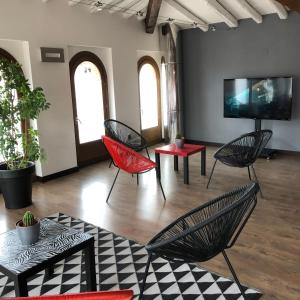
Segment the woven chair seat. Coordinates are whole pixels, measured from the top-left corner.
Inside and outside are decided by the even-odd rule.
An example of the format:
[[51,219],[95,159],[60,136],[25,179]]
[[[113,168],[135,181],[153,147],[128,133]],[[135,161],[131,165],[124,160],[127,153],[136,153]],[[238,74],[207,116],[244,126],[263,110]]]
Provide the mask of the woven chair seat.
[[194,209],[177,220],[164,229],[151,240],[145,248],[149,251],[153,251],[160,256],[172,260],[180,260],[194,262],[198,262],[205,261],[215,256],[228,247],[229,243],[237,229],[249,207],[255,205],[256,195],[258,188],[257,184],[251,183],[235,190]]
[[102,137],[107,148],[116,166],[126,172],[132,174],[143,173],[148,171],[156,167],[156,163],[120,143],[116,142],[108,137]]
[[[152,169],[156,168],[156,163],[149,159],[145,157],[139,153],[123,144],[107,136],[102,136],[102,139],[105,146],[111,157],[114,164],[118,169],[117,173],[114,180],[106,200],[107,203],[109,198],[117,178],[120,171],[121,170],[131,174],[137,174],[137,184],[138,182],[138,175],[152,170]],[[158,182],[162,192],[164,199],[166,199],[160,180],[158,178]]]
[[190,211],[172,223],[155,236],[145,247],[149,255],[142,284],[141,283],[139,300],[143,299],[143,294],[145,287],[152,257],[159,256],[169,260],[186,262],[191,263],[206,261],[221,253],[222,253],[238,287],[245,299],[247,299],[243,287],[240,283],[227,255],[225,250],[232,247],[235,243],[245,225],[252,213],[256,205],[257,201],[256,195],[259,189],[258,183],[252,182],[250,184],[240,187]]
[[107,119],[109,120],[105,120],[104,124],[106,131],[106,135],[117,141],[138,152],[139,152],[147,148],[147,143],[145,139],[136,131],[132,128],[125,124],[119,121],[112,119]]
[[268,142],[272,135],[272,131],[268,130],[262,130],[245,134],[223,146],[214,154],[214,158],[228,165],[236,167],[244,167],[252,165],[260,154]]

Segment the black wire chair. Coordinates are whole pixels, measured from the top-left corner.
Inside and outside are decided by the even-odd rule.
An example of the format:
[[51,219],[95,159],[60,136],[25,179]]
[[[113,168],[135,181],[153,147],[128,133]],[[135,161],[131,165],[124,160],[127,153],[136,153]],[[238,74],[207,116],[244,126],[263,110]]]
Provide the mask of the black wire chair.
[[219,161],[229,166],[242,168],[247,167],[249,179],[252,180],[251,175],[250,167],[251,167],[255,179],[258,183],[260,190],[261,198],[263,196],[259,182],[253,165],[267,144],[270,139],[272,135],[272,130],[262,130],[258,131],[252,132],[243,135],[226,144],[219,149],[217,151],[214,155],[215,161],[207,185],[208,189],[217,161]]
[[106,135],[115,140],[121,143],[137,152],[141,151],[146,150],[148,157],[149,158],[150,158],[148,150],[147,142],[144,137],[132,128],[125,124],[119,121],[113,119],[109,119],[104,121],[104,126],[106,130]]
[[259,189],[258,183],[252,182],[250,184],[243,186],[221,196],[187,213],[168,226],[159,233],[145,246],[149,256],[146,266],[144,278],[141,286],[139,299],[142,299],[151,260],[152,256],[156,255],[171,261],[180,261],[189,263],[194,262],[203,262],[211,259],[220,253],[222,253],[229,268],[243,296],[245,297],[244,289],[240,283],[227,255],[225,250],[232,247],[235,243],[256,205],[257,201],[256,195]]

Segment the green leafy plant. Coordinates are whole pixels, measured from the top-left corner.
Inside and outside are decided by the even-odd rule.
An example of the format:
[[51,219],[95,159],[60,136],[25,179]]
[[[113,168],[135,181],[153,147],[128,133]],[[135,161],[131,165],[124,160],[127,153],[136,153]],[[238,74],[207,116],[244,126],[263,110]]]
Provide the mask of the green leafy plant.
[[176,139],[183,139],[183,137],[181,133],[177,133],[176,135]]
[[34,216],[30,211],[26,211],[24,215],[23,214],[22,222],[24,227],[33,226],[36,222],[36,220]]
[[25,78],[20,64],[4,59],[0,59],[0,152],[8,170],[12,170],[21,169],[27,167],[29,162],[33,162],[44,157],[43,152],[39,145],[38,136],[38,131],[31,127],[30,120],[36,120],[41,112],[48,109],[50,105],[46,100],[42,88],[38,87],[32,90],[26,78]]

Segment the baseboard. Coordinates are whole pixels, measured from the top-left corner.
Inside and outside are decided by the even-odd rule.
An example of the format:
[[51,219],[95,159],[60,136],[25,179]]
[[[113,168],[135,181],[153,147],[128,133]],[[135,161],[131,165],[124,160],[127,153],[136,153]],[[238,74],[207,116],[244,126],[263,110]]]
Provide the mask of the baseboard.
[[[213,146],[220,147],[224,145],[223,143],[211,142],[197,140],[189,139],[185,139],[186,142],[189,143],[193,144],[209,146]],[[270,149],[273,150],[277,153],[281,154],[290,155],[300,156],[300,151],[285,150],[277,149]]]
[[197,140],[189,139],[185,139],[185,142],[188,143],[199,145],[212,146],[220,147],[224,145],[223,143],[210,142]]
[[109,154],[105,154],[100,157],[88,160],[82,163],[79,163],[78,166],[80,168],[89,166],[106,160],[110,159],[110,155]]
[[36,176],[36,180],[41,182],[45,182],[51,180],[64,176],[69,175],[78,171],[79,171],[79,167],[74,167],[72,168],[55,173],[45,176]]

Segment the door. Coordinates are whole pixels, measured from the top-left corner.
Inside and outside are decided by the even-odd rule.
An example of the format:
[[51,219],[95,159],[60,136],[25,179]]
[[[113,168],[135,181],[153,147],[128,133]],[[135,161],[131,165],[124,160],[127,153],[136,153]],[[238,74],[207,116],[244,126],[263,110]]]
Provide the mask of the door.
[[161,111],[160,83],[159,69],[154,59],[148,56],[144,56],[139,60],[138,65],[139,86],[140,106],[141,130],[142,134],[150,145],[155,144],[161,142],[162,138]]
[[70,67],[71,85],[73,105],[74,125],[75,131],[77,160],[78,166],[84,166],[107,158],[108,154],[100,137],[105,134],[104,124],[104,120],[109,117],[108,94],[107,76],[104,65],[96,55],[90,52],[84,51],[76,54],[70,61]]

